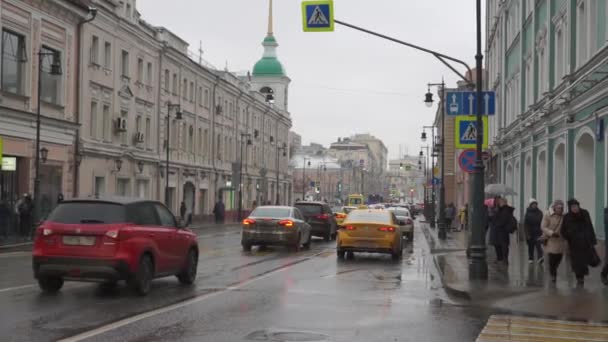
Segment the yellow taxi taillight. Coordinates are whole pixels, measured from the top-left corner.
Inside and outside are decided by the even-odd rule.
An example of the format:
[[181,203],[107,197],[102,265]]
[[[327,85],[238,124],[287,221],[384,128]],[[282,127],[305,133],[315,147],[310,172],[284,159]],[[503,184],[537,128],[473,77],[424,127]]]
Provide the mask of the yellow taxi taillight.
[[393,227],[381,227],[377,229],[380,231],[385,232],[395,232],[395,228]]

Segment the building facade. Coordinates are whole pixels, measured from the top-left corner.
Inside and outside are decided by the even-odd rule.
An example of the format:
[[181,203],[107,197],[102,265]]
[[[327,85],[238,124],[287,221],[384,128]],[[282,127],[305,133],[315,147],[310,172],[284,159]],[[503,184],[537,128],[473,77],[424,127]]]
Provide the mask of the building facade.
[[605,1],[589,0],[562,0],[550,1],[513,0],[509,1],[489,1],[487,8],[487,50],[488,88],[496,91],[499,99],[498,114],[490,126],[492,147],[500,157],[498,171],[500,180],[514,188],[519,194],[511,199],[519,216],[523,214],[529,198],[534,197],[544,209],[554,200],[576,197],[590,213],[598,234],[603,237],[603,229],[598,229],[603,221],[602,212],[607,203],[607,169],[608,151],[604,126],[608,112],[608,48],[607,44],[608,32],[606,22],[608,7]]
[[[25,193],[33,194],[34,188],[36,153],[40,153],[42,159],[39,170],[40,180],[41,214],[45,216],[54,206],[59,194],[71,195],[74,189],[75,170],[77,166],[74,149],[78,128],[76,120],[78,99],[77,86],[80,24],[89,16],[88,6],[78,1],[44,1],[40,0],[20,1],[5,0],[0,2],[0,24],[2,28],[2,68],[0,98],[0,137],[3,141],[2,169],[0,173],[0,200],[13,208],[17,199]],[[36,114],[39,110],[41,118],[40,151],[36,151]]]
[[[255,65],[253,75],[240,77],[226,70],[218,70],[191,53],[187,43],[167,29],[147,23],[140,17],[134,0],[120,2],[101,0],[96,3],[98,10],[97,19],[85,25],[82,37],[82,65],[84,69],[80,90],[81,105],[79,150],[83,157],[78,173],[79,196],[118,195],[167,200],[169,206],[175,213],[183,201],[189,215],[202,216],[210,214],[216,201],[221,197],[229,212],[238,206],[238,186],[243,188],[243,208],[251,208],[254,202],[278,201],[285,204],[291,193],[288,158],[283,151],[289,151],[288,133],[291,127],[291,118],[287,106],[289,80],[276,56],[277,43],[272,31],[272,16],[269,17],[269,29],[263,44],[265,51],[262,60]],[[167,173],[167,150],[170,168]]]

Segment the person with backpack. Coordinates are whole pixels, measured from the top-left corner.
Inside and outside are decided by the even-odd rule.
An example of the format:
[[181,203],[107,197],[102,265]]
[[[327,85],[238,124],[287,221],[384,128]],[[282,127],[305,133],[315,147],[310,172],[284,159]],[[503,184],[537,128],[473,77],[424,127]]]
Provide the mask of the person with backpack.
[[518,222],[513,215],[514,209],[513,207],[509,206],[507,200],[503,198],[499,198],[497,201],[497,211],[492,221],[491,241],[489,242],[495,246],[497,259],[498,263],[503,262],[508,265],[510,241],[510,234],[514,233],[517,229]]

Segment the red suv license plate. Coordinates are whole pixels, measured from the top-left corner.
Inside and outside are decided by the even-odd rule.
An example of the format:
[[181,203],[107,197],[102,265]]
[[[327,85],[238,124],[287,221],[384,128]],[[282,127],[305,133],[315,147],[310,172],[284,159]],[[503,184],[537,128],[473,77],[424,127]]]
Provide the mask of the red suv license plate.
[[85,236],[63,236],[63,244],[68,245],[93,246],[95,243],[95,237]]

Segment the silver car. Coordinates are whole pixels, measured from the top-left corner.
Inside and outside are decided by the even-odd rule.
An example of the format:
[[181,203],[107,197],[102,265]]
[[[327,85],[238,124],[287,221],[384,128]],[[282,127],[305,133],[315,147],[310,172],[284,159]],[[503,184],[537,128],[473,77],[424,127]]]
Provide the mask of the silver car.
[[414,223],[411,214],[407,208],[396,207],[392,207],[387,209],[392,212],[393,212],[397,219],[401,227],[403,234],[408,240],[413,241],[414,235]]
[[242,246],[244,251],[251,251],[252,246],[281,245],[287,246],[295,251],[299,251],[301,246],[305,248],[310,248],[312,238],[311,231],[311,227],[305,220],[302,214],[297,208],[285,206],[262,206],[255,209],[242,223]]

